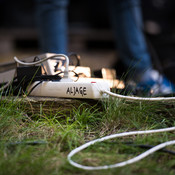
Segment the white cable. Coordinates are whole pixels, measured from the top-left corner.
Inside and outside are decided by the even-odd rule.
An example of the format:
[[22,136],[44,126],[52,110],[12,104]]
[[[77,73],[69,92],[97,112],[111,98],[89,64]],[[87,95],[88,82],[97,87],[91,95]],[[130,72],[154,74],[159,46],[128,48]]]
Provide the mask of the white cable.
[[79,164],[75,162],[71,159],[72,157],[73,156],[84,149],[98,142],[100,142],[111,139],[121,137],[133,135],[149,134],[154,133],[166,132],[170,131],[174,131],[175,129],[175,127],[169,127],[171,128],[159,129],[155,130],[139,131],[126,132],[117,134],[115,134],[103,137],[89,142],[73,150],[69,153],[67,157],[70,164],[78,168],[86,170],[98,170],[114,168],[126,166],[126,165],[134,163],[140,160],[157,151],[167,146],[175,144],[175,140],[171,141],[165,142],[154,147],[137,156],[126,161],[115,164],[110,165],[98,166],[95,167],[91,166],[86,166]]
[[68,67],[69,63],[69,59],[66,55],[62,54],[56,54],[54,55],[53,55],[49,57],[47,57],[35,62],[26,62],[20,61],[15,55],[14,59],[17,63],[28,66],[31,66],[39,64],[49,59],[55,58],[58,57],[64,57],[65,59],[67,64],[66,64]]
[[136,101],[134,100],[141,101],[172,101],[174,100],[175,102],[175,97],[147,97],[143,98],[145,97],[141,97],[127,96],[114,93],[111,92],[106,90],[103,90],[100,92],[105,93],[111,96],[118,98],[126,99],[127,100],[131,100]]

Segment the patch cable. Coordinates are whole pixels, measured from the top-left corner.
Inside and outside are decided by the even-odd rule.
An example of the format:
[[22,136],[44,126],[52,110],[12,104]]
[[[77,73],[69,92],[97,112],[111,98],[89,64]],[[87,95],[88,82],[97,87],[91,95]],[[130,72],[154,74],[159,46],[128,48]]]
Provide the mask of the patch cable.
[[67,157],[69,163],[75,167],[85,170],[101,170],[114,168],[121,167],[137,162],[155,152],[167,146],[175,144],[175,140],[165,142],[153,147],[153,148],[150,149],[137,156],[126,161],[110,165],[98,166],[94,167],[92,166],[88,166],[82,165],[77,163],[71,159],[74,155],[88,147],[95,144],[96,143],[102,142],[107,140],[121,137],[134,135],[138,135],[147,134],[164,132],[173,131],[175,130],[175,127],[171,127],[169,128],[159,129],[153,130],[139,131],[135,131],[120,133],[107,136],[93,140],[82,145],[76,148],[69,153]]
[[138,101],[175,101],[175,97],[142,97],[130,96],[122,95],[115,93],[114,93],[110,91],[105,90],[101,90],[101,93],[104,94],[108,94],[108,95],[113,97],[127,100]]
[[[147,134],[164,132],[173,131],[175,130],[175,127],[169,127],[171,128],[158,129],[154,130],[136,131],[127,132],[115,134],[107,136],[88,142],[81,146],[76,148],[69,153],[67,157],[69,163],[75,167],[85,170],[99,170],[108,169],[126,166],[127,165],[132,164],[139,161],[144,158],[165,147],[170,145],[174,145],[175,144],[175,140],[165,142],[153,147],[139,155],[129,160],[114,164],[110,165],[98,166],[95,167],[91,166],[86,166],[79,164],[75,162],[71,159],[74,155],[88,147],[95,144],[96,143],[102,142],[110,139],[128,136],[135,135],[140,135]],[[155,97],[147,98],[139,97],[127,96],[114,93],[111,92],[106,90],[101,90],[101,93],[108,94],[108,95],[113,97],[127,100],[138,101],[170,101],[175,100],[175,97]]]

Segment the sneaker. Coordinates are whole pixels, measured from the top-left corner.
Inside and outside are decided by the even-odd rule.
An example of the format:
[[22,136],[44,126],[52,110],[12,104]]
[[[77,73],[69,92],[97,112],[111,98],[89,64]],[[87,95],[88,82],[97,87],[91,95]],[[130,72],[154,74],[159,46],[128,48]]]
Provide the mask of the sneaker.
[[[166,77],[162,75],[157,71],[153,69],[152,69],[144,72],[141,76],[139,75],[135,76],[135,80],[132,80],[132,85],[134,88],[133,83],[135,84],[135,90],[133,94],[137,95],[152,96],[166,96],[175,93],[175,87]],[[131,85],[131,81],[129,84]]]

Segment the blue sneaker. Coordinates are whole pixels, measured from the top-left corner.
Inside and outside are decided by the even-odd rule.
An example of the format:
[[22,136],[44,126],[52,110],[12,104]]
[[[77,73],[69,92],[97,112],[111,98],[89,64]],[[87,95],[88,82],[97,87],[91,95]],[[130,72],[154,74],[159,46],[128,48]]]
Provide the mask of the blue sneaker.
[[162,75],[157,71],[153,69],[145,71],[140,77],[140,75],[136,75],[134,80],[136,87],[135,85],[136,95],[139,91],[139,94],[142,94],[140,93],[141,91],[143,95],[150,96],[164,96],[175,93],[175,87],[166,77]]

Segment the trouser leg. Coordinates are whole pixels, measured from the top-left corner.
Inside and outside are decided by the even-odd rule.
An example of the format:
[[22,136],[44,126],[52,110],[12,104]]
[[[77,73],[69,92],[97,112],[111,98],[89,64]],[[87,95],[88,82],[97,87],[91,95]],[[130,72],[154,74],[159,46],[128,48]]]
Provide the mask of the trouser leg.
[[68,0],[36,0],[36,12],[38,29],[39,39],[40,44],[42,52],[62,53],[66,53],[67,51],[67,39],[68,41],[67,32],[68,28],[67,19],[67,10]]
[[118,50],[119,48],[120,57],[122,61],[127,68],[134,68],[135,72],[137,73],[142,72],[150,68],[151,68],[151,60],[150,55],[148,51],[147,46],[142,29],[142,18],[139,0],[109,0],[110,8],[110,15],[112,24],[114,31]]

